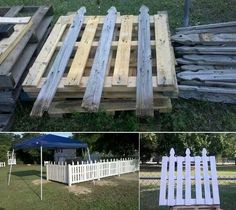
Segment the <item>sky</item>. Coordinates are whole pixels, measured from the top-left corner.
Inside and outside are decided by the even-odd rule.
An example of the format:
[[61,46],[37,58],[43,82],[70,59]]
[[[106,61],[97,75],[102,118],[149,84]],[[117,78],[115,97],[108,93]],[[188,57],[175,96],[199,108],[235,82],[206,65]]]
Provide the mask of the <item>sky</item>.
[[[37,132],[40,133],[47,134],[51,134],[65,137],[69,137],[72,136],[72,132]],[[14,134],[21,135],[26,132],[13,132]]]

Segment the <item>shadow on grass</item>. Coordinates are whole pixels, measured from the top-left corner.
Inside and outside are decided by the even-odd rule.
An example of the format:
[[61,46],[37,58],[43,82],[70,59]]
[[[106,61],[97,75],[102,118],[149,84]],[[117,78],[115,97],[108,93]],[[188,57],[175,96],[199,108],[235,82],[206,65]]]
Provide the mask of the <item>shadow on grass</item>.
[[19,177],[30,176],[36,176],[40,177],[40,171],[36,170],[27,170],[25,171],[16,171],[12,172],[12,175],[19,176]]

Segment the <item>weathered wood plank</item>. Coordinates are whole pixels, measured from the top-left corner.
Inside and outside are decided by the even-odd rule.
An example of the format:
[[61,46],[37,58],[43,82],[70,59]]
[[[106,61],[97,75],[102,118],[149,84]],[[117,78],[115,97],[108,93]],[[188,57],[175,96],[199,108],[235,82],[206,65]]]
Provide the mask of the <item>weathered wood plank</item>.
[[[52,103],[49,109],[48,113],[53,115],[62,114],[68,114],[78,112],[86,112],[80,105],[82,104],[82,100],[67,100],[63,101],[58,101],[52,102]],[[100,106],[100,110],[103,110],[108,112],[119,111],[132,111],[136,110],[136,103],[135,99],[129,99],[131,100],[125,99],[103,99],[101,102]],[[163,98],[159,99],[159,98],[154,100],[154,109],[160,112],[167,112],[171,110],[172,109],[171,102],[169,98]]]
[[32,17],[0,17],[0,24],[25,24],[29,23],[29,22],[31,18]]
[[84,72],[87,61],[91,48],[92,44],[97,28],[99,20],[99,16],[93,16],[95,17],[91,17],[91,18],[86,25],[85,30],[80,41],[74,58],[68,74],[67,77],[67,83],[66,85],[70,86],[74,86],[79,85],[82,76]]
[[50,11],[50,7],[42,6],[37,8],[37,10],[32,17],[31,22],[32,20],[33,24],[30,28],[15,47],[7,57],[1,65],[1,71],[0,80],[10,81],[8,82],[3,82],[0,83],[0,87],[9,88],[14,88],[18,81],[14,74],[15,71],[18,76],[18,72],[13,70],[19,68],[14,66],[17,62],[20,55],[21,55],[30,39],[33,33],[39,25],[43,19],[47,16]]
[[21,39],[26,33],[28,30],[32,25],[33,24],[31,20],[28,24],[20,25],[19,24],[15,25],[14,29],[14,33],[9,37],[2,40],[1,39],[0,46],[0,65],[8,55],[14,48]]
[[230,65],[236,65],[236,56],[216,55],[184,55],[183,58],[178,58],[177,61],[180,64],[190,64],[207,65],[225,65],[223,66]]
[[114,30],[116,21],[117,12],[115,7],[111,7],[108,11],[108,13],[105,19],[99,43],[95,56],[88,83],[85,92],[83,99],[82,106],[85,109],[89,111],[98,111],[102,93],[103,86],[104,84],[107,67],[110,51],[112,40]]
[[139,116],[154,116],[153,105],[153,97],[152,74],[152,63],[151,58],[150,35],[150,21],[148,11],[149,11],[147,7],[143,5],[140,9],[139,21],[138,36],[138,43],[139,41],[138,48],[137,81],[136,88],[137,86],[136,93],[137,97],[136,99],[137,107],[136,114]]
[[175,62],[172,55],[172,48],[170,40],[170,34],[169,29],[168,16],[167,12],[158,12],[158,14],[154,16],[155,31],[156,49],[157,74],[157,85],[160,86],[174,86],[175,68]]
[[230,21],[232,22],[227,22],[219,23],[209,24],[199,25],[187,27],[180,27],[175,30],[179,31],[188,31],[193,30],[208,29],[216,28],[227,27],[235,27],[236,25],[236,21]]
[[177,74],[178,78],[185,80],[192,80],[209,81],[219,81],[232,82],[236,82],[236,71],[228,70],[201,70],[197,71],[184,71]]
[[220,66],[206,65],[182,65],[181,68],[182,71],[191,71],[206,70],[228,70],[226,69],[234,71],[236,70],[236,66],[222,66],[224,65]]
[[47,77],[47,79],[42,88],[35,102],[31,112],[31,116],[42,116],[43,112],[48,110],[49,107],[52,101],[57,89],[57,87],[64,72],[72,52],[74,43],[75,43],[81,29],[83,22],[84,14],[86,11],[85,7],[81,7],[77,12],[77,15],[76,15],[65,39],[64,43],[57,56]]
[[181,54],[200,54],[217,55],[236,55],[236,47],[225,47],[219,46],[221,47],[210,46],[204,47],[206,46],[197,46],[191,47],[187,46],[184,46],[180,47],[176,47],[175,49],[176,53]]
[[200,44],[205,45],[220,45],[224,44],[226,46],[234,44],[235,46],[236,42],[236,33],[223,33],[219,34],[209,33],[204,33],[200,34],[191,34],[187,35],[181,34],[177,34],[173,36],[172,35],[172,40],[178,43],[188,45]]
[[121,27],[116,57],[115,65],[114,69],[112,85],[127,85],[128,83],[129,68],[130,60],[131,42],[132,36],[133,20],[133,16],[122,16]]

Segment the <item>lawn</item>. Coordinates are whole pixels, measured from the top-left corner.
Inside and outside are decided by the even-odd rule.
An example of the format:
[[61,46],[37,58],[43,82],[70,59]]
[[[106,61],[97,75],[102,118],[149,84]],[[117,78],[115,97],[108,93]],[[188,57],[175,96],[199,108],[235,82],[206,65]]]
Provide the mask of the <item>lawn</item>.
[[[141,180],[140,185],[140,191],[141,189],[140,198],[140,202],[141,210],[152,210],[157,209],[164,210],[168,210],[168,208],[166,207],[158,207],[159,189],[160,180]],[[225,210],[235,210],[236,204],[236,199],[235,201],[236,193],[236,181],[230,181],[220,180],[219,183],[219,187],[221,203],[221,208]],[[233,165],[229,166],[223,166],[219,165],[218,167],[217,165],[217,172],[219,177],[235,177],[236,179],[236,166]],[[148,169],[147,167],[143,168],[141,166],[140,177],[148,176],[152,176],[154,177],[156,176],[160,177],[160,169],[162,168],[153,166],[152,167]]]
[[[195,100],[173,99],[173,111],[168,114],[157,114],[154,118],[150,118],[143,120],[137,119],[134,112],[124,112],[118,113],[114,116],[105,113],[89,114],[80,114],[76,113],[63,119],[59,118],[49,118],[47,115],[42,118],[30,118],[29,114],[33,104],[24,104],[17,107],[14,123],[11,130],[16,131],[53,131],[57,130],[64,131],[117,131],[204,131],[236,131],[236,105],[228,105],[216,103],[200,102]],[[49,4],[53,5],[55,14],[54,21],[56,21],[59,16],[75,10],[82,6],[86,6],[88,15],[102,15],[106,14],[107,9],[114,5],[121,14],[133,14],[137,15],[141,5],[144,4],[150,8],[150,14],[154,14],[158,11],[163,10],[167,10],[169,14],[170,24],[173,35],[175,28],[181,26],[183,15],[183,4],[184,0],[97,0],[72,0],[68,1],[64,0],[39,0],[35,1],[29,0],[0,0],[0,6],[21,4],[32,5]],[[236,20],[236,0],[192,0],[191,21],[192,25],[198,24],[219,22]]]
[[87,182],[74,185],[70,188],[66,185],[54,182],[45,182],[43,185],[43,201],[41,201],[39,197],[40,191],[39,181],[40,181],[40,166],[28,166],[18,165],[13,168],[13,175],[11,181],[11,185],[7,187],[7,175],[8,167],[0,168],[0,210],[29,209],[46,210],[44,209],[59,210],[74,210],[72,209],[81,210],[87,209],[96,210],[111,209],[116,210],[127,209],[134,210],[138,209],[139,202],[138,201],[138,173],[134,173],[124,174],[124,175],[102,179],[100,181],[96,181],[94,186],[92,181]]

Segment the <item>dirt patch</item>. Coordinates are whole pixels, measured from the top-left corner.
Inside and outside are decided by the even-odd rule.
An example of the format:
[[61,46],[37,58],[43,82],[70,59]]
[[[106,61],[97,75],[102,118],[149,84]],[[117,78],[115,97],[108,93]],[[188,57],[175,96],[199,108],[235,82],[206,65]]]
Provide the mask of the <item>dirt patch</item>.
[[100,186],[116,186],[119,184],[113,181],[101,179],[102,180],[99,180],[95,181],[95,185]]
[[74,186],[66,187],[69,191],[70,192],[76,194],[74,195],[88,194],[92,192],[91,188],[81,186],[73,185]]
[[[35,185],[40,185],[41,184],[41,180],[39,179],[35,179],[37,180],[33,180],[32,183]],[[50,182],[51,181],[48,181],[44,179],[42,181],[43,184],[46,184]]]

